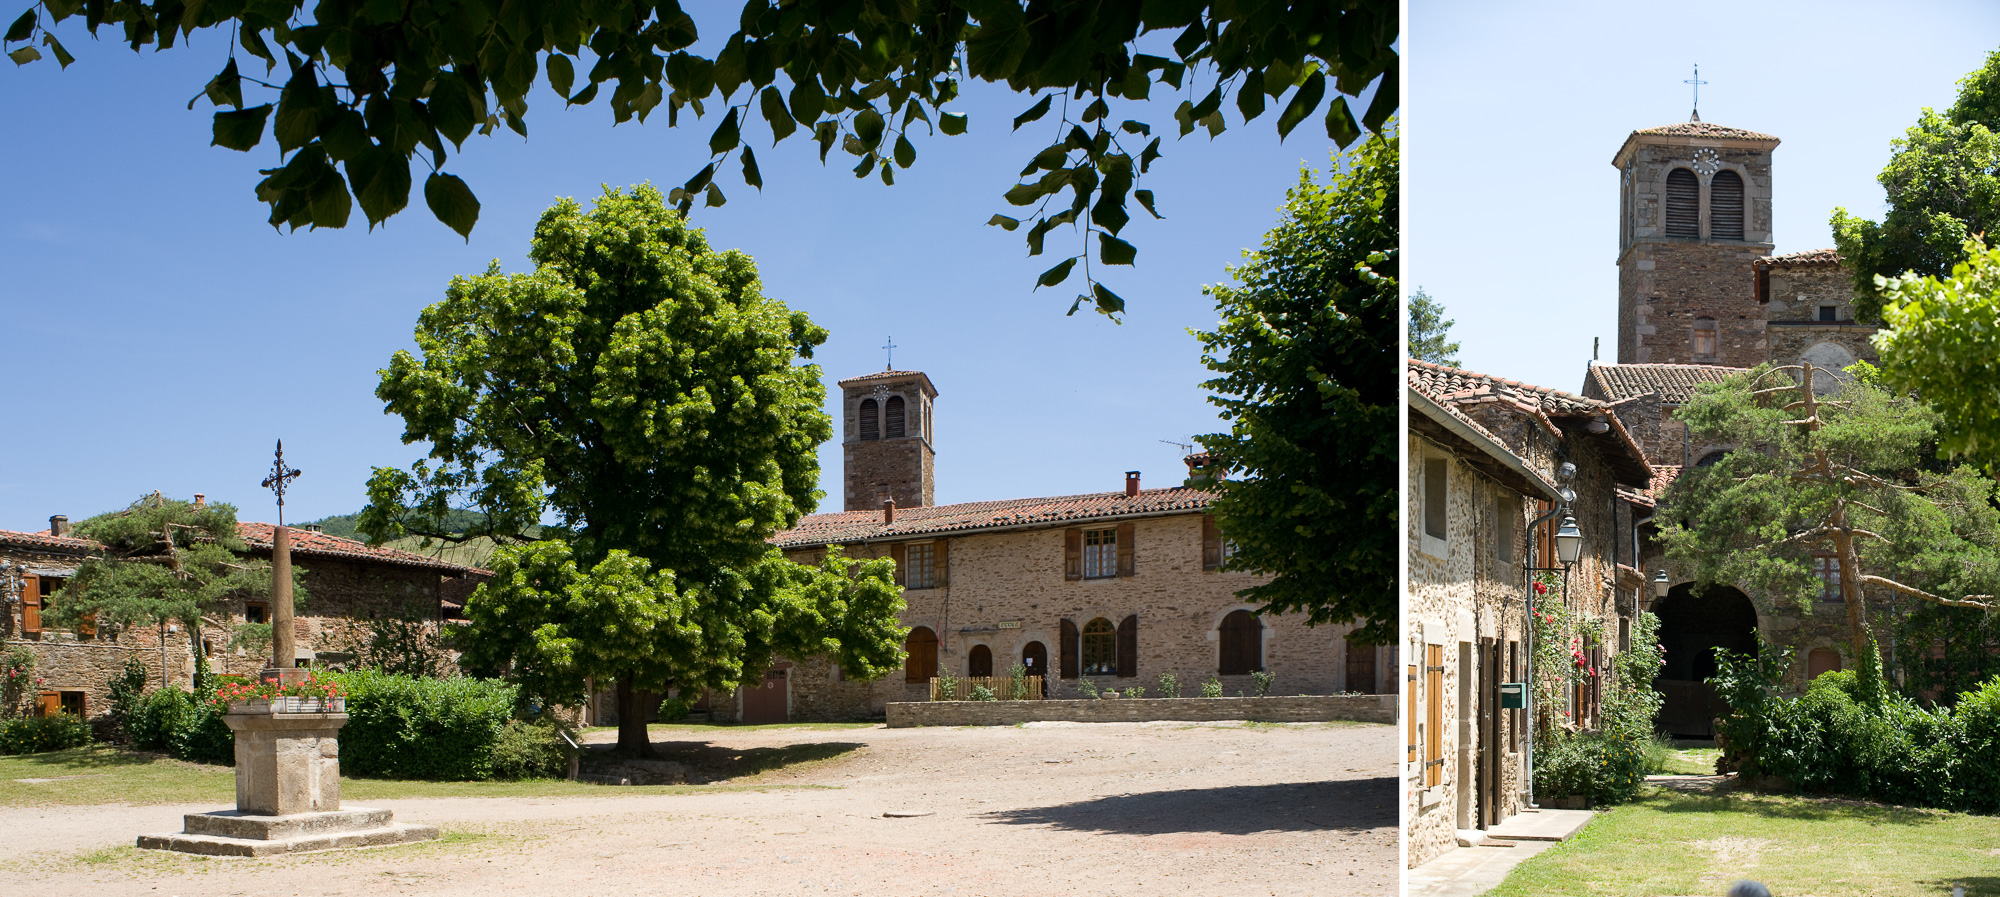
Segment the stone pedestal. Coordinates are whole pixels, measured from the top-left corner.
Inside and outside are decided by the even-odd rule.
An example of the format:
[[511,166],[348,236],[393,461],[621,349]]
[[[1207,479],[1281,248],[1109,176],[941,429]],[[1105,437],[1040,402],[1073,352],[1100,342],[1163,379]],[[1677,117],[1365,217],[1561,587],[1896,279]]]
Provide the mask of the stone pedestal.
[[394,823],[387,809],[341,808],[337,733],[349,717],[343,712],[274,712],[272,704],[260,702],[233,706],[224,719],[235,734],[237,810],[185,815],[183,832],[140,836],[138,847],[212,855],[259,856],[332,848],[372,846],[438,838],[437,827]]

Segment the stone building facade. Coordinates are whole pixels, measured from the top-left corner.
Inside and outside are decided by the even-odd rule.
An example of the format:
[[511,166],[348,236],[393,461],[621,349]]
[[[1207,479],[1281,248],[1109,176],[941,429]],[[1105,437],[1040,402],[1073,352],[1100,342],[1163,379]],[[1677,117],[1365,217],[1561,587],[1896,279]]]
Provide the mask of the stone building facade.
[[923,372],[890,370],[839,381],[843,405],[843,485],[845,511],[879,510],[887,499],[902,507],[930,506],[935,503],[935,448],[932,438],[932,405],[938,393]]
[[[883,715],[889,702],[927,700],[933,675],[1006,677],[1014,664],[1053,681],[1052,697],[1076,697],[1080,678],[1106,689],[1142,688],[1158,697],[1161,674],[1172,673],[1188,697],[1214,676],[1228,695],[1255,693],[1252,671],[1274,675],[1273,694],[1386,693],[1394,691],[1394,648],[1352,645],[1349,626],[1307,627],[1303,615],[1259,615],[1235,593],[1265,580],[1258,574],[1218,570],[1229,548],[1207,513],[1212,493],[1186,486],[1142,489],[1139,472],[1128,472],[1122,491],[933,506],[928,400],[937,394],[923,373],[896,371],[842,381],[849,465],[847,511],[809,516],[771,540],[794,561],[816,564],[831,544],[853,556],[894,558],[907,607],[899,621],[911,630],[905,669],[873,682],[848,681],[829,658],[781,658],[761,681],[729,695],[709,694],[702,699],[716,718],[751,721],[864,719]],[[860,404],[904,395],[905,439],[911,439],[917,397],[923,397],[922,451],[897,455],[884,452],[892,437],[866,440],[854,435],[867,426]],[[896,501],[891,515],[871,496],[884,487]],[[592,705],[600,722],[613,716],[600,700]],[[870,500],[857,502],[855,490],[866,488]]]
[[[1643,493],[1653,477],[1639,445],[1606,402],[1462,370],[1412,360],[1409,364],[1408,577],[1404,632],[1405,836],[1411,866],[1478,842],[1482,831],[1523,810],[1530,799],[1533,728],[1527,711],[1501,708],[1501,684],[1526,682],[1532,651],[1529,609],[1559,601],[1603,636],[1584,650],[1600,671],[1626,645],[1642,582],[1632,559],[1651,501]],[[1594,685],[1572,690],[1562,719],[1543,719],[1543,725],[1586,728],[1596,724],[1603,693]],[[1580,561],[1564,569],[1555,555],[1553,533],[1565,518],[1573,518],[1584,538]],[[1556,573],[1560,588],[1544,595],[1533,591],[1533,573]]]
[[[266,666],[268,659],[228,647],[235,625],[269,619],[264,604],[241,599],[211,610],[200,633],[184,632],[179,624],[170,624],[166,632],[144,626],[120,632],[58,629],[41,621],[41,612],[86,559],[103,553],[102,544],[66,534],[66,518],[56,517],[49,533],[0,532],[0,590],[9,612],[0,621],[0,651],[21,646],[36,655],[37,675],[46,680],[33,697],[36,708],[63,707],[93,718],[109,710],[108,683],[135,657],[147,667],[149,682],[188,687],[194,674],[194,650],[203,651],[212,670],[222,674],[252,674]],[[351,629],[378,615],[417,608],[439,621],[443,620],[442,589],[483,578],[485,571],[294,527],[292,555],[309,598],[299,608],[294,620],[300,666],[338,664],[352,656],[341,653],[351,636]],[[251,522],[238,524],[248,555],[269,558],[273,525]]]

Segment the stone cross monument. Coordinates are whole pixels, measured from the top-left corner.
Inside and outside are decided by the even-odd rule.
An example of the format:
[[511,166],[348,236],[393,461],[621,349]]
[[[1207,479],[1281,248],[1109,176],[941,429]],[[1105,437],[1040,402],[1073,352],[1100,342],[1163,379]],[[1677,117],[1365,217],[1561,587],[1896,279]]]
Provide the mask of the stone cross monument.
[[[341,806],[339,794],[339,751],[337,735],[348,719],[343,698],[280,695],[231,704],[224,720],[235,735],[236,809],[185,815],[183,832],[139,836],[137,847],[211,855],[262,856],[335,848],[373,846],[434,839],[440,835],[437,827],[393,822],[391,810]],[[294,640],[289,534],[282,517],[283,491],[300,472],[285,465],[280,441],[272,474],[263,483],[278,496],[279,522],[273,531],[272,588],[273,656],[261,679],[280,688],[305,681],[310,671],[297,668]]]

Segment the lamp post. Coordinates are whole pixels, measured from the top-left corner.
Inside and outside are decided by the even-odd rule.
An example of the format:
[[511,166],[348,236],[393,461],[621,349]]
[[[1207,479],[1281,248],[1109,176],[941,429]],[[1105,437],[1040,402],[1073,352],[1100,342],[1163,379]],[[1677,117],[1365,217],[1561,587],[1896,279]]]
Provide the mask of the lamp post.
[[1663,599],[1667,597],[1671,587],[1671,583],[1666,570],[1662,567],[1658,569],[1652,581],[1655,599]]
[[1579,560],[1582,548],[1583,537],[1572,515],[1566,514],[1554,537],[1555,545],[1558,557],[1565,568],[1572,566]]

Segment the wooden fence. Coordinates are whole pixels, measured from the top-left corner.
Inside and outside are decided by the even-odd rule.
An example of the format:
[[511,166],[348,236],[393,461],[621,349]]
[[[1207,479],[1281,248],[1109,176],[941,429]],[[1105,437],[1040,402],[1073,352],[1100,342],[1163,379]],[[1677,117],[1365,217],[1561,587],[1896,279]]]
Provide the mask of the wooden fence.
[[1027,676],[1020,680],[1026,695],[1017,699],[1016,680],[1011,677],[963,677],[954,679],[955,691],[946,695],[943,679],[935,678],[930,679],[930,701],[970,700],[974,689],[982,686],[988,689],[996,700],[1041,700],[1043,696],[1043,676]]

